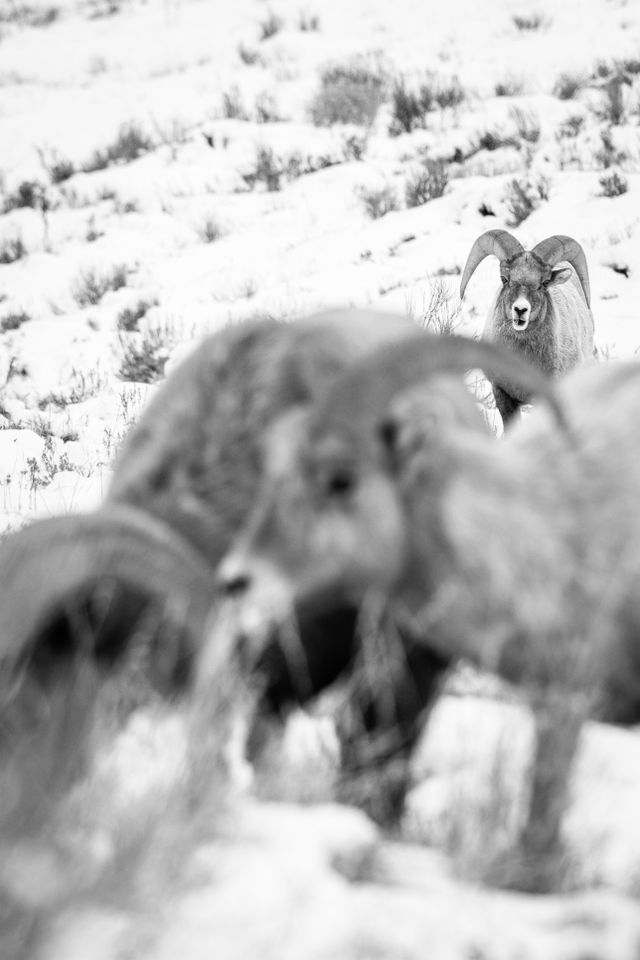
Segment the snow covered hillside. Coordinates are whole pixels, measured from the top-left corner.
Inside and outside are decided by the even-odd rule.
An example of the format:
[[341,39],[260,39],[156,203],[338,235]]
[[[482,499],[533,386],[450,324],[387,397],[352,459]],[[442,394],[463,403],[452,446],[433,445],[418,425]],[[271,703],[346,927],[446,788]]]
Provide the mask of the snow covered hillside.
[[[635,316],[639,284],[632,255],[638,228],[640,17],[632,4],[593,0],[554,4],[430,2],[325,1],[316,9],[288,0],[271,7],[255,0],[144,3],[122,0],[65,1],[53,6],[8,2],[0,20],[0,372],[2,428],[0,439],[1,524],[15,527],[25,516],[92,506],[103,492],[114,449],[167,362],[209,330],[264,311],[284,319],[326,305],[377,305],[420,314],[437,278],[456,301],[460,270],[473,239],[486,228],[507,227],[527,246],[554,232],[573,235],[587,250],[598,344],[606,356],[631,356],[638,345]],[[478,331],[497,282],[496,264],[489,259],[474,278],[462,309],[462,331]],[[327,125],[336,118],[357,123]]]
[[[495,258],[483,261],[459,305],[459,278],[473,240],[486,229],[507,228],[528,248],[553,233],[573,236],[587,252],[599,359],[633,358],[640,348],[638,323],[640,216],[640,5],[632,0],[395,0],[0,0],[0,536],[36,517],[91,509],[101,502],[120,441],[162,379],[203,336],[235,321],[262,315],[288,320],[328,306],[371,306],[422,318],[436,300],[461,333],[479,333],[499,281]],[[72,839],[68,877],[50,850],[0,850],[0,883],[45,918],[21,955],[53,960],[246,958],[442,960],[637,960],[640,956],[640,740],[637,733],[587,725],[583,734],[564,831],[578,894],[538,898],[486,889],[484,813],[499,810],[507,834],[518,819],[531,747],[530,716],[500,698],[445,696],[435,711],[415,763],[415,785],[399,837],[384,837],[360,812],[329,803],[301,804],[257,800],[244,785],[216,828],[185,839],[172,821],[152,835],[162,853],[143,857],[124,897],[110,873],[101,898],[93,880],[137,834],[130,824],[164,817],[168,781],[184,774],[184,717],[137,717],[78,804],[95,805],[90,831]],[[276,757],[281,783],[305,770],[314,800],[329,800],[335,758],[330,733],[300,718]],[[176,846],[192,851],[172,871]],[[0,930],[7,919],[0,895]]]

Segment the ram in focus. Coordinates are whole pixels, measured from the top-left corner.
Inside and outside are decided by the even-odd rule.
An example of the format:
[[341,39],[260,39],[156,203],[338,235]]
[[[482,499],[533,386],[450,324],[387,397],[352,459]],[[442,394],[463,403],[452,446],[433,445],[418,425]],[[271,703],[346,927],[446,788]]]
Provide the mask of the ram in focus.
[[[462,299],[472,274],[486,257],[492,255],[499,258],[501,285],[487,319],[483,333],[484,339],[502,343],[526,358],[551,377],[563,375],[594,356],[594,322],[590,307],[590,286],[586,257],[580,244],[570,237],[555,235],[541,241],[530,251],[526,251],[515,237],[506,230],[490,230],[479,237],[472,246],[461,278],[460,295]],[[497,407],[505,425],[531,397],[520,389],[507,377],[491,381]]]

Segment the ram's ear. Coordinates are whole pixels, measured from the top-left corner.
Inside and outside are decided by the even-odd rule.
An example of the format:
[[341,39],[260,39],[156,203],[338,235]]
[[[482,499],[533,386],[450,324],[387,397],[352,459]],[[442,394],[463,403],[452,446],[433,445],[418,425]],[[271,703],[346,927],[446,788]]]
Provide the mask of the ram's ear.
[[571,277],[574,272],[572,268],[568,266],[566,267],[560,267],[553,270],[551,276],[544,286],[558,285],[567,282]]

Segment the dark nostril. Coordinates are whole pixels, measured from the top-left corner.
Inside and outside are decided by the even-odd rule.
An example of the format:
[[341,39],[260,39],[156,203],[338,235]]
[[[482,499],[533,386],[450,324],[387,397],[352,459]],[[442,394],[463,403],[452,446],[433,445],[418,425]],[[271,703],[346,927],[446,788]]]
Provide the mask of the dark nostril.
[[518,317],[519,318],[523,317],[526,313],[527,311],[527,307],[514,307],[515,312]]
[[221,585],[225,594],[230,597],[238,597],[242,594],[246,593],[250,585],[250,577],[245,574],[236,574],[222,579],[221,580]]

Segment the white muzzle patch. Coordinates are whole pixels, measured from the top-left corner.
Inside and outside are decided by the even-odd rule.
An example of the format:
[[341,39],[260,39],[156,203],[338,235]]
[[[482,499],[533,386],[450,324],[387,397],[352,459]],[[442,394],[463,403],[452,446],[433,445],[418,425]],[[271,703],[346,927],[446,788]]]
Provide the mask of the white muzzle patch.
[[531,306],[528,300],[523,297],[519,297],[514,302],[511,309],[511,320],[514,330],[520,332],[524,331],[528,327],[531,315]]

